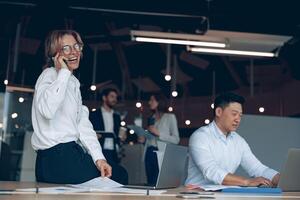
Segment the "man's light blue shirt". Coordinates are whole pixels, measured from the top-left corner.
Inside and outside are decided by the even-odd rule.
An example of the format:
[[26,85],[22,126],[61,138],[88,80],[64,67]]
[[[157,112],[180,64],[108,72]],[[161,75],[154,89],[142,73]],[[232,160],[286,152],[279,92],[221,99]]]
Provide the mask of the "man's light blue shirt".
[[261,176],[271,180],[278,172],[265,166],[255,157],[246,141],[241,136],[235,132],[232,132],[226,137],[216,125],[215,121],[206,126],[197,129],[192,135],[189,140],[189,152],[188,175],[185,184],[205,185],[208,184],[222,184],[223,180],[228,173],[234,174],[240,164],[251,178]]

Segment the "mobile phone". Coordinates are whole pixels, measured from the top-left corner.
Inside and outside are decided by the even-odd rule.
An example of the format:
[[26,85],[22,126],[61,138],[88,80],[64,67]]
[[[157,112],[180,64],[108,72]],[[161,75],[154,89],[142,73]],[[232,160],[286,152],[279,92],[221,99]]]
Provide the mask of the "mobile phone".
[[48,64],[49,62],[49,66],[54,67],[55,67],[54,61],[53,58],[55,57],[52,57],[50,58]]
[[66,59],[63,59],[63,61],[66,65],[68,68],[68,64]]
[[155,118],[153,117],[149,117],[147,121],[148,126],[151,126],[155,124]]
[[209,192],[203,191],[204,192],[190,191],[181,191],[183,192],[179,192],[179,194],[190,194],[193,195],[191,194],[197,195],[195,194],[202,195],[214,195],[214,193],[213,192]]
[[[53,56],[50,60],[49,64],[51,65],[49,66],[55,67],[54,61],[53,58],[54,58]],[[68,66],[67,61],[68,60],[63,59],[64,63]]]

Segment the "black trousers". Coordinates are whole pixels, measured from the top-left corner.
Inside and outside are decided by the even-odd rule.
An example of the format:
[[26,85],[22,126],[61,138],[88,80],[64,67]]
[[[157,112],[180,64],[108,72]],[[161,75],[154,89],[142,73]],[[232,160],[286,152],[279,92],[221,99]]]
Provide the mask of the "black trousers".
[[[70,142],[66,143],[62,143],[48,149],[44,150],[40,150],[37,152],[36,167],[36,180],[39,182],[44,182],[62,184],[76,184],[84,182],[100,176],[102,175],[94,163],[91,156],[83,151],[81,146],[74,142]],[[128,184],[126,183],[122,183],[124,180],[116,178],[122,176],[122,170],[120,170],[121,167],[112,163],[112,179],[123,184]],[[128,181],[128,177],[126,173],[127,183]]]
[[157,154],[153,151],[157,151],[158,149],[158,148],[153,146],[149,146],[146,151],[145,158],[145,164],[147,180],[147,184],[150,185],[155,185],[158,177],[159,170],[157,158]]

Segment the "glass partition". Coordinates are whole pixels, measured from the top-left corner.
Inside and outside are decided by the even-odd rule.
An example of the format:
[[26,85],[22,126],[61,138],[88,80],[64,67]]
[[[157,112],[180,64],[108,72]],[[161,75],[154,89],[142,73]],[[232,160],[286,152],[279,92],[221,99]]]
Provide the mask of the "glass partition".
[[35,153],[31,147],[30,140],[32,132],[31,113],[31,109],[33,93],[33,89],[20,87],[10,86],[6,86],[6,92],[0,96],[3,103],[2,108],[3,108],[2,112],[3,114],[1,141],[1,169],[0,180],[11,180],[34,181],[35,179],[34,173]]

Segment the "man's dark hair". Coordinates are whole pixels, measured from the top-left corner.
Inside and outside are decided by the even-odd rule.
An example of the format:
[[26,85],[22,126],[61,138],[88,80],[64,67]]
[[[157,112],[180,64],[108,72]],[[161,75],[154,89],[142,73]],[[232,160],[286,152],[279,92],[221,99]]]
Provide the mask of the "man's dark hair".
[[241,103],[239,104],[243,105],[245,101],[244,97],[243,97],[231,92],[226,92],[216,97],[214,103],[214,111],[213,113],[215,118],[215,114],[216,108],[221,107],[223,109],[229,105],[231,103]]
[[101,93],[101,97],[106,96],[108,96],[110,92],[115,92],[118,96],[118,91],[114,88],[108,88],[104,89]]

